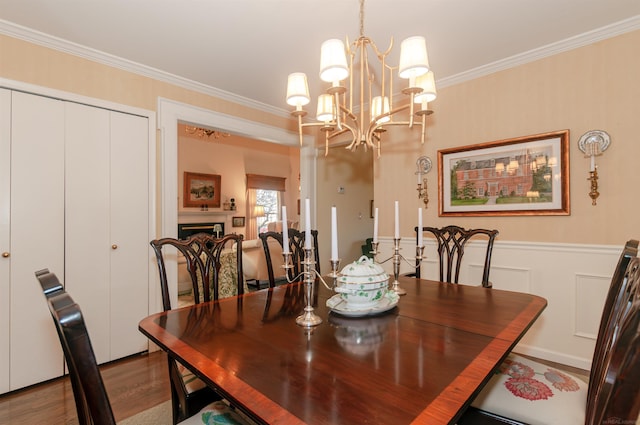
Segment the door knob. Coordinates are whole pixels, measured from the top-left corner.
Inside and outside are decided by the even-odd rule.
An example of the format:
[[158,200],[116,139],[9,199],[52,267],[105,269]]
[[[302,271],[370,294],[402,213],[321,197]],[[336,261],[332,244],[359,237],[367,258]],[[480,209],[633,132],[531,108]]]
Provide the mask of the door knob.
[[8,252],[3,252],[2,255],[3,258],[8,258],[10,255],[10,253]]
[[115,244],[114,244],[110,247],[114,250],[115,250],[119,247]]

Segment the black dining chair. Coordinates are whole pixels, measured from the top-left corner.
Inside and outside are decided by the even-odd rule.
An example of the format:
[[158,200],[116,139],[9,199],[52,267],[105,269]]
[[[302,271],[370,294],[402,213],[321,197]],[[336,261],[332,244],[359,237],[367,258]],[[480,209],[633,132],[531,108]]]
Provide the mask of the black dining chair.
[[[78,418],[79,425],[116,425],[115,418],[95,356],[82,313],[80,308],[66,291],[54,273],[46,269],[35,272],[36,276],[40,283],[48,305],[61,343],[71,382]],[[207,423],[218,423],[245,424],[250,423],[221,400],[205,406],[199,413],[179,423],[183,425],[193,425]]]
[[[305,253],[304,249],[305,245],[305,232],[290,228],[288,231],[288,238],[291,255],[292,268],[288,270],[288,276],[289,280],[295,279],[303,270],[303,264]],[[269,231],[258,234],[262,242],[266,261],[269,280],[269,287],[273,288],[277,284],[276,280],[271,251],[270,240],[276,240],[281,248],[283,247],[283,237],[282,232],[277,232]],[[312,242],[312,246],[314,250],[315,269],[320,275],[320,265],[318,247],[318,230],[311,230]],[[277,255],[283,255],[281,250]]]
[[458,422],[459,425],[494,424],[578,424],[597,425],[609,423],[624,424],[635,424],[640,412],[640,339],[640,261],[637,257],[638,251],[638,241],[630,239],[625,246],[616,266],[603,310],[588,384],[568,373],[562,372],[536,361],[514,354],[510,354]]
[[[441,228],[423,227],[421,231],[430,233],[435,237],[437,244],[437,250],[439,258],[439,280],[444,282],[453,283],[458,283],[460,271],[466,245],[472,238],[483,237],[487,238],[482,280],[481,281],[483,287],[491,287],[492,285],[489,279],[492,252],[495,239],[499,233],[498,230],[472,229],[465,229],[461,227],[453,225],[449,225]],[[417,261],[415,273],[410,273],[406,276],[421,278],[421,262]],[[418,227],[415,227],[416,237],[416,244],[418,239]]]
[[[242,235],[232,234],[217,238],[212,234],[204,233],[197,233],[185,239],[163,238],[154,240],[150,242],[156,256],[159,273],[164,312],[172,309],[169,291],[165,261],[165,255],[171,255],[174,251],[162,250],[168,246],[172,247],[182,254],[186,262],[186,267],[190,280],[194,303],[198,304],[202,302],[219,299],[222,290],[226,296],[233,295],[242,295],[245,290],[242,263]],[[169,372],[170,376],[174,424],[180,422],[196,413],[213,400],[220,400],[221,396],[216,393],[179,362],[169,356]],[[235,267],[223,267],[223,254],[236,252],[235,256],[230,257],[235,260]],[[235,283],[232,287],[234,291],[228,293],[228,288],[222,289],[220,283],[223,276]]]

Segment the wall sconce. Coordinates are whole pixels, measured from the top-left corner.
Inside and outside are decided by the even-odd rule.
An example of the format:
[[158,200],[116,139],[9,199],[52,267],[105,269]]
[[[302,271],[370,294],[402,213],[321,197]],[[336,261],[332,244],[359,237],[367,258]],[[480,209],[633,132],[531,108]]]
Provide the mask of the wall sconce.
[[595,161],[595,157],[601,155],[610,146],[610,136],[605,131],[597,130],[593,130],[582,135],[578,142],[578,147],[585,155],[585,157],[590,157],[590,168],[588,180],[591,182],[591,188],[589,195],[592,200],[592,205],[596,206],[596,201],[599,195],[598,188],[598,178],[597,167]]
[[426,156],[421,156],[417,159],[416,164],[417,170],[415,174],[417,175],[417,185],[418,199],[423,199],[424,204],[426,209],[429,201],[428,197],[427,184],[427,178],[423,176],[430,171],[432,167],[432,163],[431,159]]

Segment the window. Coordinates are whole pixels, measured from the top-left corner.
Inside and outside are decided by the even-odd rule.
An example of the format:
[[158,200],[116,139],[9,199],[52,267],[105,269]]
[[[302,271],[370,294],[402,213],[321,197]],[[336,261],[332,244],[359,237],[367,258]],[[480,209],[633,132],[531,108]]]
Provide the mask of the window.
[[258,233],[262,233],[267,231],[267,223],[278,221],[279,217],[279,213],[281,205],[280,200],[280,192],[275,190],[256,189],[256,205],[261,205],[264,209],[264,217],[256,217],[256,221]]
[[[256,239],[259,233],[269,230],[267,223],[273,222],[277,222],[281,208],[283,197],[286,187],[285,182],[286,178],[280,177],[251,174],[247,174],[247,197],[246,201],[247,207],[247,215],[249,219],[247,227],[247,239]],[[258,211],[261,209],[265,212]]]

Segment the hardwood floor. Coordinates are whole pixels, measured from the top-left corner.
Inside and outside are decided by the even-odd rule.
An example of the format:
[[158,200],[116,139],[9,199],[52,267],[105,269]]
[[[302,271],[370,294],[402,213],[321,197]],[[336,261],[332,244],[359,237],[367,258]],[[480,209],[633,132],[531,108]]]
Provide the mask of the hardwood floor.
[[[149,354],[137,355],[102,366],[101,371],[114,413],[117,422],[170,399],[170,392],[166,354],[159,351]],[[67,376],[5,395],[0,396],[0,424],[78,424],[71,384]]]

